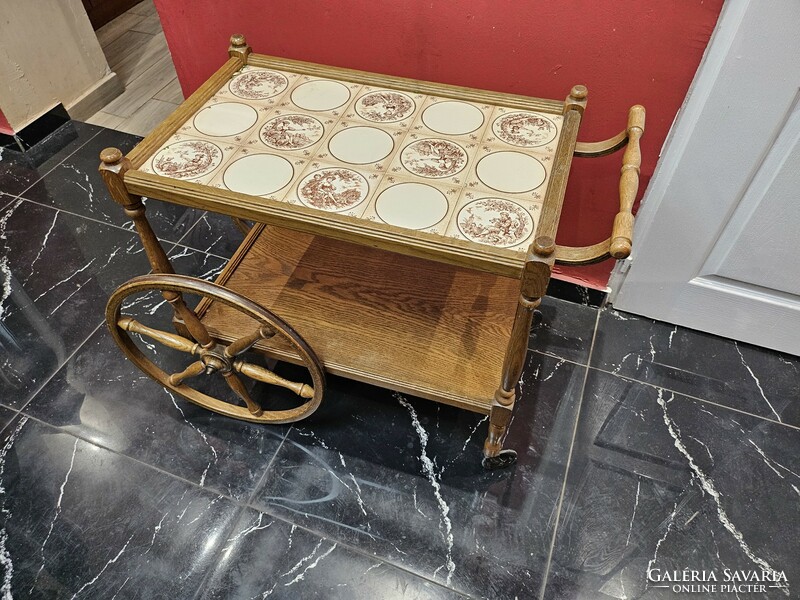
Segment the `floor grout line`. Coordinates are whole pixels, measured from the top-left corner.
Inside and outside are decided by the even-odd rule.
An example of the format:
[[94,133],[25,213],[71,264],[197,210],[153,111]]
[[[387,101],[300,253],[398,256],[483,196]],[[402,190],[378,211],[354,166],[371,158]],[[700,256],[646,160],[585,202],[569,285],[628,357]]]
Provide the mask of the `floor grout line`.
[[740,409],[679,391],[670,388],[616,373],[603,369],[597,367],[589,366],[589,369],[607,374],[623,380],[641,384],[650,387],[669,392],[680,396],[744,415],[796,430],[800,430],[800,426],[793,425]]
[[[569,449],[566,461],[562,486],[557,505],[554,526],[547,558],[539,596],[539,600],[544,600],[546,590],[552,564],[552,560],[559,528],[564,498],[566,493],[567,485],[574,447],[578,429],[581,419],[581,414],[589,373],[589,368],[587,365],[584,375],[579,398],[576,417]],[[593,352],[599,326],[600,315],[600,311],[598,311],[587,361],[591,362],[591,358]]]

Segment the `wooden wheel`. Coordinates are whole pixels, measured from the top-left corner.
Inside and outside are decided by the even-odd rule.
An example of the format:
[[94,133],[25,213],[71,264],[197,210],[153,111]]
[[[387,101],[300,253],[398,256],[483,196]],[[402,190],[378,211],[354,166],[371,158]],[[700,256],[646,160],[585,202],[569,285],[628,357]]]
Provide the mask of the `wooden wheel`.
[[[324,371],[319,360],[304,340],[285,322],[265,308],[224,287],[195,278],[177,275],[158,274],[136,277],[117,288],[110,298],[106,308],[106,320],[112,336],[128,358],[147,374],[169,390],[196,404],[223,415],[247,421],[276,424],[294,422],[311,415],[321,403],[325,385]],[[226,345],[212,339],[205,327],[183,300],[182,293],[197,294],[236,309],[252,318],[257,324],[253,332]],[[244,361],[240,356],[259,341],[276,335],[281,336],[296,352],[310,373],[313,386],[284,379],[266,368]],[[130,317],[121,314],[122,304],[130,295],[158,290],[174,308],[182,326],[195,339],[149,327]],[[251,398],[238,374],[242,374],[259,381],[287,388],[304,401],[301,405],[288,409],[267,411]],[[169,374],[154,364],[135,344],[128,332],[138,334],[171,348],[185,352],[197,359],[180,372]],[[210,396],[187,385],[186,380],[204,374],[219,373],[245,406],[236,405]]]

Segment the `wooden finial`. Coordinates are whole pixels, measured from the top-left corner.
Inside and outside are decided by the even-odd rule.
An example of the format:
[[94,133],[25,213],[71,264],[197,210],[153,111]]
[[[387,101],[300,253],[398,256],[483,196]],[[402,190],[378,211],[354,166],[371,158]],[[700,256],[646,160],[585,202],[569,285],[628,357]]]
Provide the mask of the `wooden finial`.
[[587,103],[588,91],[587,87],[579,84],[572,87],[569,96],[565,99],[564,114],[571,109],[577,110],[583,113]]
[[252,49],[247,44],[244,34],[235,34],[230,37],[229,56],[232,57],[240,57],[244,62]]
[[109,147],[102,150],[100,154],[100,158],[103,163],[107,165],[112,165],[118,163],[122,159],[123,155],[121,151],[117,148]]

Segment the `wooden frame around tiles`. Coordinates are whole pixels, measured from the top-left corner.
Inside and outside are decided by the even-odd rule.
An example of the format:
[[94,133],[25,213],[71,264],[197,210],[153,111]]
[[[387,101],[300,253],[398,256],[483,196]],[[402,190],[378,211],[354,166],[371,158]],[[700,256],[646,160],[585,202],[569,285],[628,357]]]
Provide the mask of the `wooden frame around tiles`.
[[[126,157],[114,148],[102,152],[100,171],[112,195],[135,224],[155,274],[131,280],[111,295],[106,317],[114,339],[132,361],[167,388],[202,406],[232,417],[263,423],[293,422],[311,414],[323,399],[325,371],[489,415],[489,431],[484,447],[484,466],[491,469],[513,464],[516,454],[502,445],[516,400],[515,389],[524,365],[533,315],[544,297],[554,264],[583,265],[630,254],[633,223],[632,209],[638,188],[640,157],[639,140],[644,130],[644,108],[632,106],[625,131],[604,142],[579,143],[578,131],[587,102],[587,88],[575,85],[564,102],[490,92],[313,64],[252,53],[242,36],[232,36],[228,61]],[[245,64],[378,87],[564,116],[548,188],[532,243],[526,253],[311,209],[153,174],[137,170]],[[215,283],[176,276],[146,217],[141,195],[256,222]],[[611,237],[590,247],[568,247],[555,244],[572,156],[596,157],[626,146],[620,182],[620,210],[615,218]],[[127,295],[159,289],[173,308],[176,334],[155,330],[121,314],[120,308]],[[152,363],[133,342],[128,333],[138,333],[199,358],[182,372],[169,375]],[[289,410],[265,410],[251,398],[236,373],[293,390],[302,404]],[[314,385],[290,382],[239,357],[250,347],[274,358],[307,366]],[[232,405],[201,393],[184,382],[192,376],[219,371],[245,406]],[[358,289],[353,296],[292,278],[299,273],[323,273],[339,279],[342,289]],[[188,291],[204,297],[193,311],[182,298]],[[413,309],[396,299],[401,293],[414,298]],[[483,308],[476,313],[475,293],[482,294]],[[300,286],[306,295],[292,294]]]

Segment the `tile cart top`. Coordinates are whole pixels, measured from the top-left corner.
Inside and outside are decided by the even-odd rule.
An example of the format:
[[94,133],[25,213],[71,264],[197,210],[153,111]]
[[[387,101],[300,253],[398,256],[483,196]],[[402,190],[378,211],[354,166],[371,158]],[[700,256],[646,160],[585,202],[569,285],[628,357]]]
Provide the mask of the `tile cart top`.
[[376,222],[502,248],[525,251],[531,242],[549,180],[563,120],[562,116],[382,88],[272,69],[244,66],[198,110],[140,167],[141,171]]

